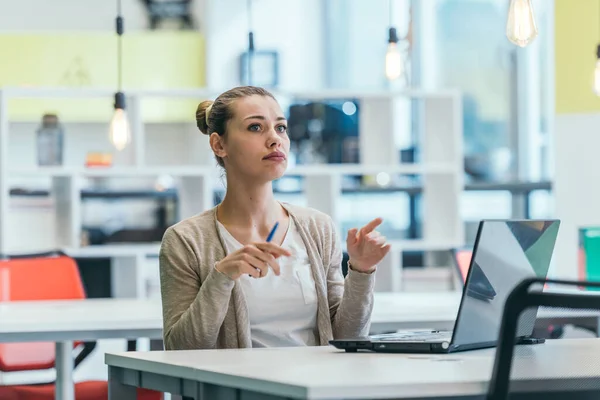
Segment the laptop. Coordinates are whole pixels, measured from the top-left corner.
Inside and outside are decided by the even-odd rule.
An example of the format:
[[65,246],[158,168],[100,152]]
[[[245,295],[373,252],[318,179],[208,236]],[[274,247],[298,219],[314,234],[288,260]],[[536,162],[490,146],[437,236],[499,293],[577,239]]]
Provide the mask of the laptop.
[[[337,348],[352,352],[363,350],[379,352],[420,353],[447,353],[492,347],[497,343],[503,310],[506,299],[515,286],[524,279],[530,277],[546,278],[549,269],[560,224],[560,220],[482,220],[479,224],[467,275],[465,280],[460,304],[453,331],[431,330],[410,330],[364,337],[332,340],[329,343]],[[517,343],[539,343],[543,341],[532,336],[538,309],[534,306],[521,314],[517,334]],[[542,290],[543,286],[535,286],[534,290]]]

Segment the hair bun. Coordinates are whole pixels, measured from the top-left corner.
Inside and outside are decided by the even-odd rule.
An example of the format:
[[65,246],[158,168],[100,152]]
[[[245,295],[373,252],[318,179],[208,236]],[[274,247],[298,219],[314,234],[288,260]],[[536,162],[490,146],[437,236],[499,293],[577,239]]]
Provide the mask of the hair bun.
[[208,121],[211,109],[214,102],[210,100],[205,100],[198,105],[196,112],[196,121],[198,129],[204,134],[210,134],[209,130]]

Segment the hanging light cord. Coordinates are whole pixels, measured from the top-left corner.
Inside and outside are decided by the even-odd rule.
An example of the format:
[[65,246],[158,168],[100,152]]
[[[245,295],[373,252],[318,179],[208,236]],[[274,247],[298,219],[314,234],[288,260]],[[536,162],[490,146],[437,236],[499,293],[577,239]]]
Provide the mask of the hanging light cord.
[[253,31],[252,10],[252,0],[247,0],[247,7],[248,29],[248,48],[249,52],[255,51],[254,50],[254,44]]
[[116,28],[116,32],[118,36],[117,50],[118,76],[118,92],[122,91],[122,37],[124,29],[124,23],[122,15],[122,0],[117,0],[117,9]]
[[[599,42],[597,46],[597,53],[596,55],[599,60],[600,58],[600,38],[599,38]],[[599,25],[599,35],[600,37],[600,23]],[[599,6],[598,8],[600,12],[600,4],[599,5]],[[600,3],[600,1],[600,0],[599,1],[599,3]],[[600,22],[600,19],[599,20]]]
[[393,5],[392,0],[388,0],[388,4],[389,10],[388,9],[389,23],[389,28],[388,43],[396,43],[398,42],[398,38],[396,29],[393,24]]
[[252,0],[247,0],[247,7],[248,29],[248,51],[247,66],[248,80],[247,84],[252,86],[252,65],[254,53],[254,39],[253,35],[252,12]]

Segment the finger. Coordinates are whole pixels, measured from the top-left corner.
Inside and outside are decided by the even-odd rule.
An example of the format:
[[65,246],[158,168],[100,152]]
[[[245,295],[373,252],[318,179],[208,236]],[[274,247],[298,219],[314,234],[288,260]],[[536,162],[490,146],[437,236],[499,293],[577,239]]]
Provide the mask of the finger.
[[259,269],[257,269],[248,263],[242,260],[240,260],[241,265],[240,268],[240,272],[251,276],[255,278],[260,278],[261,273]]
[[364,237],[369,240],[376,239],[383,236],[378,231],[374,231],[369,233]]
[[376,218],[370,222],[362,228],[361,229],[361,235],[363,235],[367,234],[371,232],[378,226],[383,222],[382,218]]
[[270,266],[276,275],[280,275],[280,266],[275,257],[270,253],[262,251],[258,248],[254,248],[254,250],[250,254],[261,260],[266,265]]
[[354,228],[353,228],[349,230],[347,236],[347,245],[355,245],[358,239],[357,235],[358,233],[358,229]]
[[389,252],[391,248],[391,244],[385,244],[385,245],[381,247],[381,258],[385,257]]
[[253,256],[249,254],[244,254],[243,256],[243,260],[252,267],[259,271],[259,277],[265,277],[268,273],[268,264],[259,258]]
[[361,238],[360,241],[361,243],[365,242],[370,243],[375,243],[375,241],[374,240],[381,236],[383,236],[377,231],[372,231],[372,232],[364,234]]
[[386,237],[382,236],[377,236],[377,237],[369,239],[369,242],[373,244],[374,245],[381,247],[382,246],[386,243]]
[[266,265],[272,266],[271,267],[277,276],[280,274],[280,267],[275,258],[271,253],[264,251],[257,247],[253,245],[249,245],[244,248],[244,254],[248,254],[262,261]]
[[285,249],[280,246],[273,243],[267,242],[263,242],[265,243],[254,243],[254,246],[261,250],[272,254],[277,257],[280,256],[291,256],[291,252],[290,251]]

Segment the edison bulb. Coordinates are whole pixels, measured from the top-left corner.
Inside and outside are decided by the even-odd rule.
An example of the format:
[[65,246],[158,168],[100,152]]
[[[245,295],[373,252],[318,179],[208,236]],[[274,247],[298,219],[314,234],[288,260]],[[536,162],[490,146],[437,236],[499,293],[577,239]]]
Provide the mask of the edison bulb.
[[508,16],[506,31],[507,38],[513,43],[521,47],[525,47],[537,37],[538,33],[531,0],[511,0]]
[[119,151],[123,150],[127,146],[131,139],[130,129],[125,110],[118,108],[116,108],[113,117],[110,124],[110,128],[109,137],[111,142],[115,148]]
[[399,78],[402,74],[402,59],[396,43],[390,42],[386,53],[385,62],[385,68],[386,76],[388,80],[395,80]]
[[594,81],[593,85],[594,93],[598,96],[600,96],[600,60],[599,58],[596,62],[594,73]]

